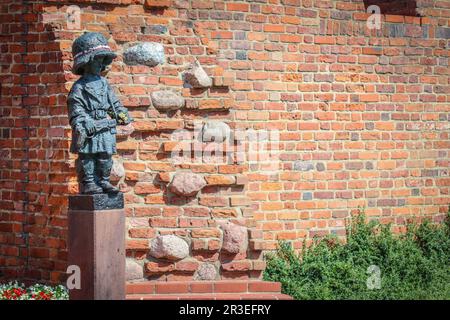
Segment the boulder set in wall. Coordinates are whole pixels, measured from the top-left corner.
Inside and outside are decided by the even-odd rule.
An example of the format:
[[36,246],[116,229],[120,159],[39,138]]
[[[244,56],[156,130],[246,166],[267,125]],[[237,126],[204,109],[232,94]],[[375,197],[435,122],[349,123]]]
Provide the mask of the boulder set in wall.
[[177,172],[174,176],[169,186],[170,190],[176,194],[187,197],[193,196],[197,194],[202,188],[206,186],[206,182],[204,178],[200,175],[192,172]]
[[164,235],[156,237],[151,243],[150,250],[150,255],[156,258],[170,260],[175,261],[183,259],[189,255],[189,247],[186,241],[177,236],[173,235]]
[[161,43],[151,42],[146,42],[144,43],[139,43],[135,45],[129,47],[125,50],[123,54],[124,62],[129,65],[144,65],[152,67],[165,63],[165,59],[164,48]]

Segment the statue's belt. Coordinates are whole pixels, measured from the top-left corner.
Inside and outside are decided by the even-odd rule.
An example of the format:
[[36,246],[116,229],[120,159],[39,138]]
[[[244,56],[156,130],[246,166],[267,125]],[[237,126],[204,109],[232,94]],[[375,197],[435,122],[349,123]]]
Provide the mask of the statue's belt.
[[102,119],[102,120],[106,118],[107,114],[106,110],[100,109],[94,109],[96,110],[92,110],[89,114],[93,119]]
[[[99,120],[94,120],[95,133],[94,134],[101,131],[112,128],[115,128],[117,124],[117,121],[114,119],[103,119]],[[88,138],[90,137],[89,135]]]
[[90,135],[87,134],[86,130],[82,129],[83,128],[78,128],[78,138],[76,143],[78,148],[83,148],[87,140],[92,138],[96,135],[94,134],[101,132],[105,130],[111,130],[111,133],[114,133],[117,123],[115,119],[104,119],[100,120],[94,120],[94,123],[95,131]]

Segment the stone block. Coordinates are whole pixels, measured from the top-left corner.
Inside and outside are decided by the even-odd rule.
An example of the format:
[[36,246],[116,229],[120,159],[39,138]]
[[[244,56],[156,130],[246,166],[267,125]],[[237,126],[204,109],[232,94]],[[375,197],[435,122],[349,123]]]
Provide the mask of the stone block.
[[188,256],[189,252],[189,247],[186,241],[179,237],[174,235],[162,235],[164,236],[159,236],[152,241],[150,249],[150,255],[156,258],[168,259],[174,261],[183,259]]
[[228,221],[224,222],[218,222],[219,226],[223,229],[223,238],[222,251],[224,251],[232,254],[236,254],[244,252],[247,250],[248,242],[248,232],[246,227],[240,226],[236,224],[235,224]]
[[170,185],[170,190],[175,193],[182,196],[193,196],[197,194],[205,185],[206,187],[206,182],[204,178],[200,175],[195,173],[189,172],[177,172],[174,176]]
[[162,44],[154,42],[144,42],[130,47],[126,49],[123,55],[125,63],[129,65],[144,65],[152,67],[165,63],[165,59],[164,48]]
[[184,80],[190,87],[195,88],[207,88],[212,86],[212,80],[198,62],[199,61],[195,61],[183,75]]
[[[95,207],[96,200],[89,201],[89,197],[93,198],[98,195],[91,195],[82,197],[69,196],[68,227],[68,265],[79,267],[80,275],[80,288],[69,289],[69,296],[71,300],[121,300],[125,298],[125,214],[123,208],[123,196],[122,198],[122,208],[103,210],[79,210],[79,202],[84,201],[87,208]],[[116,202],[116,207],[120,207]],[[71,201],[73,197],[77,198]]]
[[177,110],[185,106],[185,100],[182,96],[175,92],[170,90],[161,90],[159,91],[155,91],[151,93],[151,99],[153,106],[157,109],[162,111],[166,111]]
[[69,208],[73,210],[101,210],[124,209],[124,200],[123,193],[118,192],[116,193],[105,193],[89,195],[80,194],[69,196]]

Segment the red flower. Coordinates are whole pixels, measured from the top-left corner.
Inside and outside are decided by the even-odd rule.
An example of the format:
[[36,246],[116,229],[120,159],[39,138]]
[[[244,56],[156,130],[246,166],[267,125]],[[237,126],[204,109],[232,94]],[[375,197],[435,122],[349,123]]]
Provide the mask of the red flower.
[[18,297],[20,297],[22,294],[22,290],[21,289],[17,289],[17,288],[13,290],[15,295]]

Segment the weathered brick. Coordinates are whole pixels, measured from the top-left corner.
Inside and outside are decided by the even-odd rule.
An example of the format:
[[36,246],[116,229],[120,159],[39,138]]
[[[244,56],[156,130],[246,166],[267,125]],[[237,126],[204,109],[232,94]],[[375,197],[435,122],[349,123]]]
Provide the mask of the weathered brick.
[[[216,219],[226,219],[252,227],[249,250],[275,250],[279,239],[290,240],[298,249],[302,240],[331,233],[344,238],[343,221],[359,206],[367,206],[366,214],[384,222],[392,222],[395,231],[400,232],[407,217],[427,214],[435,221],[442,221],[448,208],[449,182],[445,175],[448,170],[448,85],[446,81],[449,31],[443,16],[449,9],[444,0],[427,3],[426,17],[406,16],[390,11],[383,16],[382,30],[365,30],[349,23],[352,19],[364,27],[370,15],[362,10],[361,3],[312,1],[305,6],[298,0],[284,0],[279,3],[187,1],[88,0],[97,5],[83,7],[82,29],[108,34],[111,49],[119,53],[131,42],[161,42],[164,46],[167,63],[153,67],[124,65],[119,57],[113,62],[106,77],[135,120],[130,126],[118,129],[117,158],[124,164],[125,175],[118,185],[125,195],[128,226],[127,255],[146,262],[146,276],[168,281],[192,280],[196,263],[206,262],[226,265],[219,270],[221,279],[254,277],[265,267],[262,260],[240,256],[230,260],[219,260],[220,235],[201,232],[216,228]],[[6,45],[1,45],[0,106],[0,208],[0,274],[17,277],[27,258],[32,258],[28,276],[40,281],[61,282],[65,279],[64,267],[67,261],[65,234],[67,226],[67,195],[78,191],[74,161],[76,157],[68,152],[71,132],[67,115],[67,93],[78,77],[70,73],[73,57],[70,52],[74,36],[63,16],[55,13],[53,4],[43,3],[41,8],[22,14],[23,4],[5,5],[2,20]],[[194,163],[187,157],[175,164],[171,155],[178,141],[172,134],[177,130],[187,130],[191,136],[197,121],[220,120],[230,125],[235,140],[230,145],[249,147],[234,129],[253,130],[279,130],[279,154],[274,171],[259,162],[251,163],[232,152],[227,162],[217,163],[208,158]],[[161,234],[175,234],[190,240],[194,254],[185,262],[168,263],[145,260],[150,238]],[[190,170],[206,177],[209,184],[190,199],[167,193],[167,187],[177,170]],[[149,94],[158,87],[181,91],[186,99],[186,108],[165,113],[152,108]],[[214,81],[209,90],[184,88],[182,75],[185,65],[197,59]],[[25,22],[29,31],[26,47],[20,36]],[[31,239],[29,250],[22,250],[25,239]],[[398,4],[381,9],[405,9]],[[52,23],[52,28],[42,28],[42,23]]]
[[213,229],[192,229],[191,234],[192,237],[195,238],[219,238],[221,235],[221,233],[219,229],[215,228]]
[[206,180],[208,185],[231,185],[235,184],[235,178],[234,176],[214,175],[208,175],[210,176],[206,176],[205,179]]

